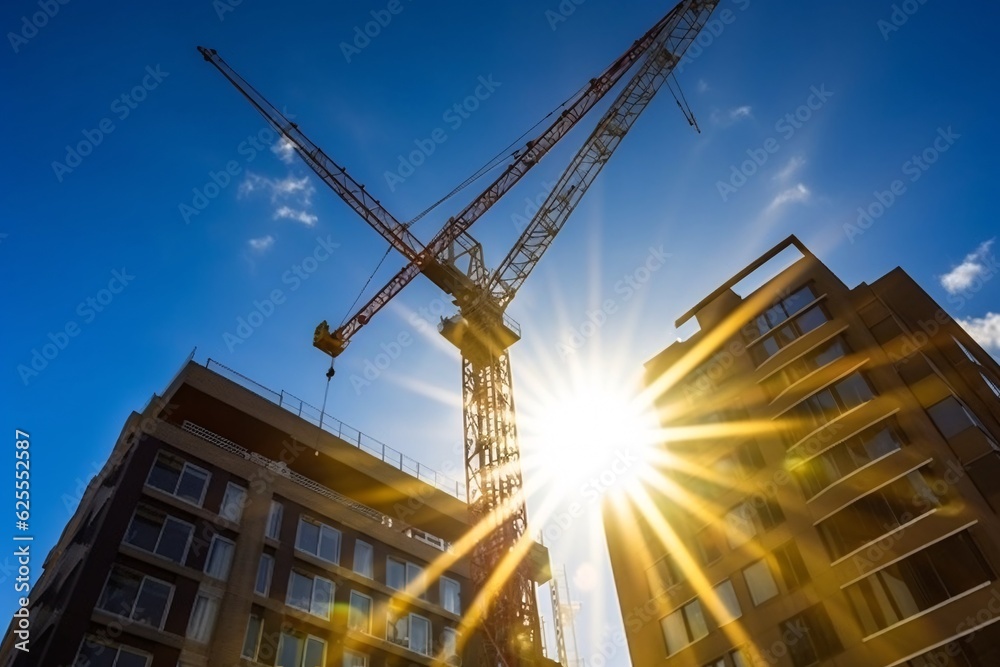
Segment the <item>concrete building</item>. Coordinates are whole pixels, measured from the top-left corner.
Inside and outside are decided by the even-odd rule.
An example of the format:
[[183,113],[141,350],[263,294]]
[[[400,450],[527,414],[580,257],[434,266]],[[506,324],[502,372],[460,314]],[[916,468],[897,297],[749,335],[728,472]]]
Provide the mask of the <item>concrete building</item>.
[[[127,421],[106,465],[88,486],[76,512],[44,564],[44,571],[32,593],[30,654],[12,650],[11,632],[3,642],[0,663],[6,667],[180,667],[277,665],[287,667],[477,664],[479,643],[475,632],[465,637],[460,621],[476,595],[469,582],[468,559],[451,548],[469,529],[462,469],[456,465],[453,478],[434,472],[284,393],[272,392],[220,366],[206,367],[189,361],[165,391]],[[532,553],[540,564],[547,555],[539,546]]]
[[[671,461],[659,470],[660,479],[636,490],[626,505],[605,509],[605,527],[631,656],[636,666],[744,667],[748,665],[872,667],[970,667],[1000,664],[1000,366],[900,268],[871,283],[849,288],[792,236],[728,281],[679,319],[696,318],[701,331],[666,348],[647,364],[647,382],[654,392],[663,425],[678,434],[663,446]],[[733,288],[759,278],[771,260],[798,250],[796,262],[742,297]]]

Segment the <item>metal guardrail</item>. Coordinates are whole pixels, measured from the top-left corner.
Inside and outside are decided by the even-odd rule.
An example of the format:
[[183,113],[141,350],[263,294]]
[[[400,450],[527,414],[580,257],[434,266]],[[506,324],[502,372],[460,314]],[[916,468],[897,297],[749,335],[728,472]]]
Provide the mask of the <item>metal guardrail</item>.
[[355,446],[370,455],[464,502],[466,501],[466,486],[463,482],[432,469],[335,418],[326,415],[319,409],[284,391],[276,392],[212,359],[207,359],[205,367],[225,377],[348,443]]
[[192,422],[185,420],[182,425],[182,429],[218,447],[286,478],[309,490],[340,504],[389,528],[402,528],[402,534],[442,551],[450,551],[451,545],[446,541],[419,529],[407,526],[401,522],[372,508],[351,499],[323,485],[312,479],[290,469],[286,464],[266,458]]

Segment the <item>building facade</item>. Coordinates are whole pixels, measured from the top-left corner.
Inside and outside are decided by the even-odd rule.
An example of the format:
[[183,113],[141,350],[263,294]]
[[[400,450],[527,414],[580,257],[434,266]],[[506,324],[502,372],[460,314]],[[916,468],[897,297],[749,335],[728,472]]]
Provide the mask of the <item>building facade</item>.
[[[86,488],[77,511],[44,564],[44,571],[32,593],[30,655],[13,649],[11,632],[3,642],[0,665],[18,667],[252,667],[259,665],[290,667],[478,664],[479,642],[475,632],[464,632],[461,618],[474,599],[466,557],[452,548],[469,530],[464,484],[429,470],[283,393],[277,395],[221,367],[211,369],[189,361],[162,396],[129,418],[107,464]],[[536,545],[532,556],[543,563],[546,551]]]
[[[965,667],[1000,665],[1000,388],[999,365],[902,270],[896,269],[870,284],[849,288],[792,236],[738,274],[682,317],[677,326],[695,316],[701,331],[670,346],[647,363],[647,380],[670,438],[657,480],[637,489],[625,507],[605,508],[605,528],[633,664],[708,667],[782,666]],[[778,255],[795,250],[802,256],[759,288],[741,297],[733,286],[753,279]]]

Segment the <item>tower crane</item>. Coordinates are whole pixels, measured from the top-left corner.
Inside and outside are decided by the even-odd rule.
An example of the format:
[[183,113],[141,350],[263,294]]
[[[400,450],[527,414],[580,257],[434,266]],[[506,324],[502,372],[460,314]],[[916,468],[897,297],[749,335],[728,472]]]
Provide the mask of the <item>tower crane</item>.
[[[504,313],[519,289],[545,253],[593,181],[709,19],[719,0],[682,0],[567,103],[554,122],[516,152],[504,171],[460,212],[449,219],[426,246],[341,166],[326,154],[211,49],[199,46],[199,52],[235,86],[322,180],[408,261],[405,267],[363,307],[332,333],[324,320],[314,331],[314,346],[334,358],[343,353],[354,334],[420,273],[452,297],[458,314],[441,322],[440,332],[461,351],[465,458],[470,519],[485,535],[475,543],[470,561],[470,574],[483,606],[478,615],[488,667],[531,665],[539,662],[540,630],[534,580],[525,557],[530,545],[516,428],[509,347],[520,339],[520,328]],[[491,272],[484,265],[482,247],[467,230],[532,169],[638,63],[636,69],[499,266]]]

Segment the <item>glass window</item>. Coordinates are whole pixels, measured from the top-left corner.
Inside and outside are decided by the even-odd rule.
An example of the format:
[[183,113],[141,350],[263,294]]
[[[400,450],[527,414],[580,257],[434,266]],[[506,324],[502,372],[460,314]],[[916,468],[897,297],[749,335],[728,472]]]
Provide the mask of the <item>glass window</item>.
[[326,579],[320,577],[316,577],[313,582],[313,589],[310,613],[314,615],[325,619],[329,619],[331,610],[333,605],[333,599],[334,587],[332,582]]
[[782,578],[788,591],[794,591],[812,579],[796,544],[792,540],[775,549],[774,556],[778,563]]
[[661,620],[661,625],[668,648],[668,656],[676,653],[692,643],[708,635],[707,623],[700,602],[696,599]]
[[795,468],[794,472],[807,498],[812,498],[853,472],[868,464],[900,449],[902,444],[894,425],[879,424],[838,444]]
[[358,539],[355,543],[353,570],[357,573],[370,579],[373,577],[373,549],[371,545]]
[[423,568],[407,561],[406,566],[406,582],[407,590],[411,593],[415,593],[422,599],[426,599],[426,583],[424,580]]
[[156,488],[193,504],[200,506],[203,500],[209,477],[209,472],[199,467],[193,465],[174,455],[160,451],[147,479],[147,485]]
[[339,564],[341,532],[324,524],[311,522],[304,518],[300,518],[296,544],[296,548],[331,563]]
[[326,642],[320,639],[311,636],[306,639],[304,657],[302,667],[324,667],[325,663]]
[[872,399],[875,395],[867,381],[861,373],[855,372],[837,383],[806,398],[786,413],[782,420],[784,427],[783,434],[787,447],[791,447],[808,434],[861,404]]
[[342,667],[368,667],[369,661],[367,655],[354,651],[345,649]]
[[326,642],[316,637],[293,634],[283,632],[280,636],[275,667],[323,667],[325,663]]
[[440,589],[441,605],[445,610],[457,615],[461,615],[461,586],[459,582],[443,576],[440,581]]
[[348,627],[353,630],[359,631],[367,634],[371,633],[372,599],[368,596],[351,590],[350,597],[350,603],[348,619]]
[[283,513],[283,506],[280,502],[272,500],[270,506],[266,533],[266,537],[276,540],[280,540],[280,531]]
[[703,565],[710,564],[718,560],[721,556],[721,552],[718,545],[718,541],[713,528],[709,526],[698,532],[695,536],[695,543]]
[[778,595],[778,589],[770,568],[766,560],[763,559],[751,565],[742,571],[754,605],[756,606]]
[[395,590],[403,590],[406,586],[406,563],[390,556],[387,560],[386,586]]
[[93,636],[86,636],[82,642],[74,663],[74,667],[146,667],[150,662],[150,656],[136,649],[122,645],[117,645]]
[[246,489],[232,483],[228,483],[226,490],[219,512],[220,516],[235,523],[240,523],[242,513],[247,501],[247,494]]
[[945,438],[951,438],[969,428],[979,425],[978,421],[964,405],[954,397],[950,397],[928,408],[928,412],[937,427]]
[[747,502],[743,502],[728,512],[725,518],[727,537],[730,547],[734,549],[741,547],[756,535],[757,531],[752,518],[753,511]]
[[734,667],[750,667],[750,661],[741,650],[737,650],[730,653],[729,656],[732,662]]
[[962,532],[892,564],[848,587],[846,592],[866,635],[870,635],[946,601],[991,580],[994,574],[968,532]]
[[[767,321],[759,317],[755,324],[749,327],[750,331],[744,331],[744,337],[753,362],[758,366],[782,349],[800,337],[816,329],[831,319],[822,305],[818,304],[798,313],[793,315],[791,319],[778,328],[774,328],[779,322],[773,321],[780,318],[769,317]],[[753,329],[760,330],[761,336],[754,335]]]
[[249,619],[242,651],[241,655],[246,658],[252,661],[257,661],[260,641],[262,635],[263,625],[261,617],[253,613]]
[[189,622],[186,635],[189,639],[201,643],[206,643],[210,640],[219,607],[219,598],[200,591],[195,600]]
[[784,636],[797,637],[798,641],[788,643],[789,656],[794,667],[812,667],[831,657],[840,651],[842,646],[824,607],[820,604],[814,606],[782,623],[780,627]]
[[255,593],[262,596],[268,596],[272,578],[274,563],[274,558],[269,554],[263,553],[260,558],[255,585]]
[[410,614],[410,649],[423,655],[431,655],[431,628],[429,620],[414,614]]
[[665,592],[674,586],[684,581],[685,577],[683,572],[678,566],[673,556],[668,554],[659,560],[646,570],[646,577],[649,588],[650,597],[655,597]]
[[980,375],[987,386],[996,397],[1000,397],[1000,386],[989,376],[983,371],[980,371]]
[[847,344],[842,338],[837,337],[790,363],[764,380],[762,384],[772,400],[786,389],[816,370],[831,363],[836,360],[845,356],[848,352]]
[[286,597],[286,604],[306,612],[310,610],[312,598],[312,578],[293,570],[290,576],[290,580],[288,590]]
[[954,336],[952,336],[953,340],[968,360],[977,365],[982,366],[981,362],[977,359],[967,347]]
[[450,628],[446,628],[442,630],[441,638],[442,646],[441,652],[445,660],[446,664],[457,666],[461,664],[461,659],[458,652],[459,636],[456,630]]
[[227,580],[231,566],[235,546],[233,542],[216,534],[212,540],[206,562],[204,571],[209,576],[221,580]]
[[714,587],[714,591],[720,604],[721,608],[715,615],[717,622],[720,627],[725,625],[741,617],[742,611],[731,580],[728,579]]
[[123,567],[115,566],[110,575],[96,607],[107,612],[150,625],[161,629],[166,614],[173,588],[170,584]]
[[152,509],[146,506],[140,506],[136,511],[123,540],[133,546],[158,555],[177,563],[183,564],[190,544],[194,529],[193,525]]

